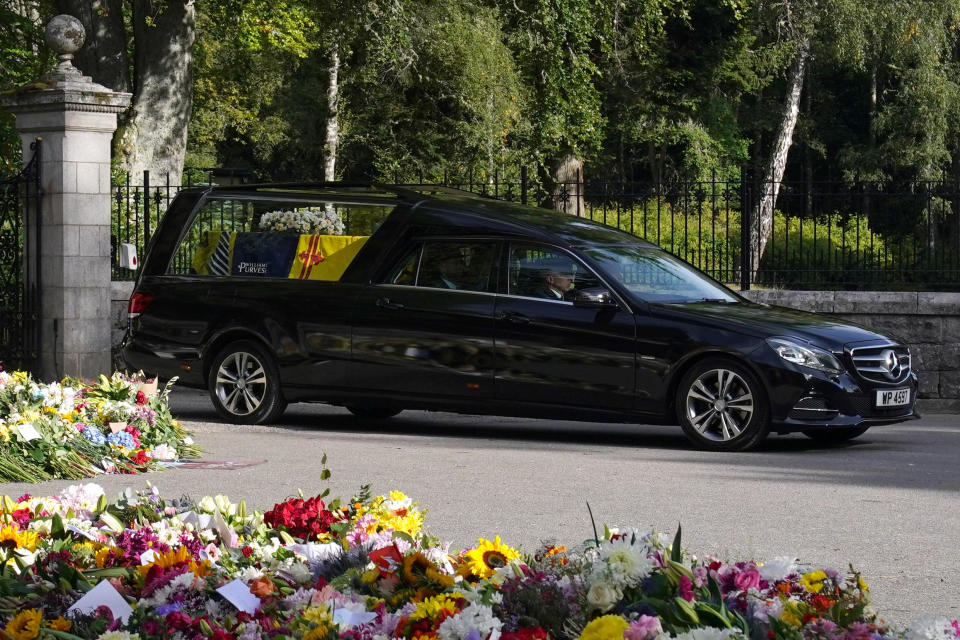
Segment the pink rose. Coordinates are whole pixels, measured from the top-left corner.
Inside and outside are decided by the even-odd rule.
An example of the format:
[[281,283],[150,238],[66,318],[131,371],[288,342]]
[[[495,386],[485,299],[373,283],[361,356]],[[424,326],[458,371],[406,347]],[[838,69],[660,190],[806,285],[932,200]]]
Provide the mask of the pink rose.
[[747,570],[737,574],[734,579],[734,583],[737,589],[743,591],[750,589],[755,589],[759,588],[761,577],[758,571],[754,569]]

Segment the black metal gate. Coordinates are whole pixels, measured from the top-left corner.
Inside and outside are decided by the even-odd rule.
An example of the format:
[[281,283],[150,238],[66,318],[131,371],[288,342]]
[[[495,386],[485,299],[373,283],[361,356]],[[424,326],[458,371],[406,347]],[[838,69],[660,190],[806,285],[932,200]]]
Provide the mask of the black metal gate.
[[18,369],[31,370],[35,367],[38,355],[39,317],[39,261],[40,189],[40,139],[30,145],[34,155],[24,169],[14,177],[0,180],[0,365],[6,372]]

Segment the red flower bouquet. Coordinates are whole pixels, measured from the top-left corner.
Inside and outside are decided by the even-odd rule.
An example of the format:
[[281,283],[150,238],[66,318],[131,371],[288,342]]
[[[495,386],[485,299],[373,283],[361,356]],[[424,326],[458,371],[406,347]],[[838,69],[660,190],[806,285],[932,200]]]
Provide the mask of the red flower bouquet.
[[316,540],[319,534],[329,532],[331,525],[342,519],[339,515],[327,509],[321,498],[317,496],[308,499],[294,498],[275,505],[273,509],[264,514],[264,522],[275,529],[284,530],[293,536],[307,540]]

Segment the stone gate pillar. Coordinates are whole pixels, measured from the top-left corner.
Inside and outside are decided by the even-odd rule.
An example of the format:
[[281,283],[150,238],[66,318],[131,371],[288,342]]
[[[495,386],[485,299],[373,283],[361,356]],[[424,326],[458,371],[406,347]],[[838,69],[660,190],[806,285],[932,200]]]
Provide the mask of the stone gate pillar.
[[[58,55],[60,63],[52,73],[0,97],[0,102],[16,115],[16,127],[22,138],[25,162],[30,157],[29,146],[37,137],[42,138],[40,222],[39,234],[26,245],[33,250],[39,240],[40,263],[39,276],[40,313],[39,360],[34,373],[44,381],[58,380],[65,375],[91,377],[111,372],[111,315],[110,311],[111,257],[111,192],[110,175],[112,135],[117,126],[117,114],[128,108],[132,94],[115,92],[90,80],[72,65],[72,54],[82,46],[85,34],[81,22],[72,16],[60,15],[53,18],[46,28],[46,42]],[[35,221],[27,220],[27,229],[35,230]]]

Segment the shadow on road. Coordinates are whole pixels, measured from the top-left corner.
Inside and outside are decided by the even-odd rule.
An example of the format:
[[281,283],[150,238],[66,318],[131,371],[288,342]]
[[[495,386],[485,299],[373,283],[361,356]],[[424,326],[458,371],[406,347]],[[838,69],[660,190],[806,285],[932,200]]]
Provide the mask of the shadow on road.
[[[797,434],[770,437],[757,451],[720,454],[693,450],[677,426],[666,426],[596,423],[461,415],[435,412],[409,411],[387,420],[366,420],[355,417],[343,409],[316,404],[294,404],[288,410],[280,423],[270,428],[289,435],[356,438],[372,445],[377,440],[389,445],[406,438],[430,438],[426,446],[493,450],[518,449],[538,450],[585,446],[621,460],[658,459],[725,476],[742,472],[744,480],[773,480],[785,483],[815,481],[825,483],[956,491],[960,486],[960,430],[952,419],[924,420],[874,429],[852,442],[826,445]],[[206,396],[198,391],[171,397],[171,408],[181,420],[220,422]]]

